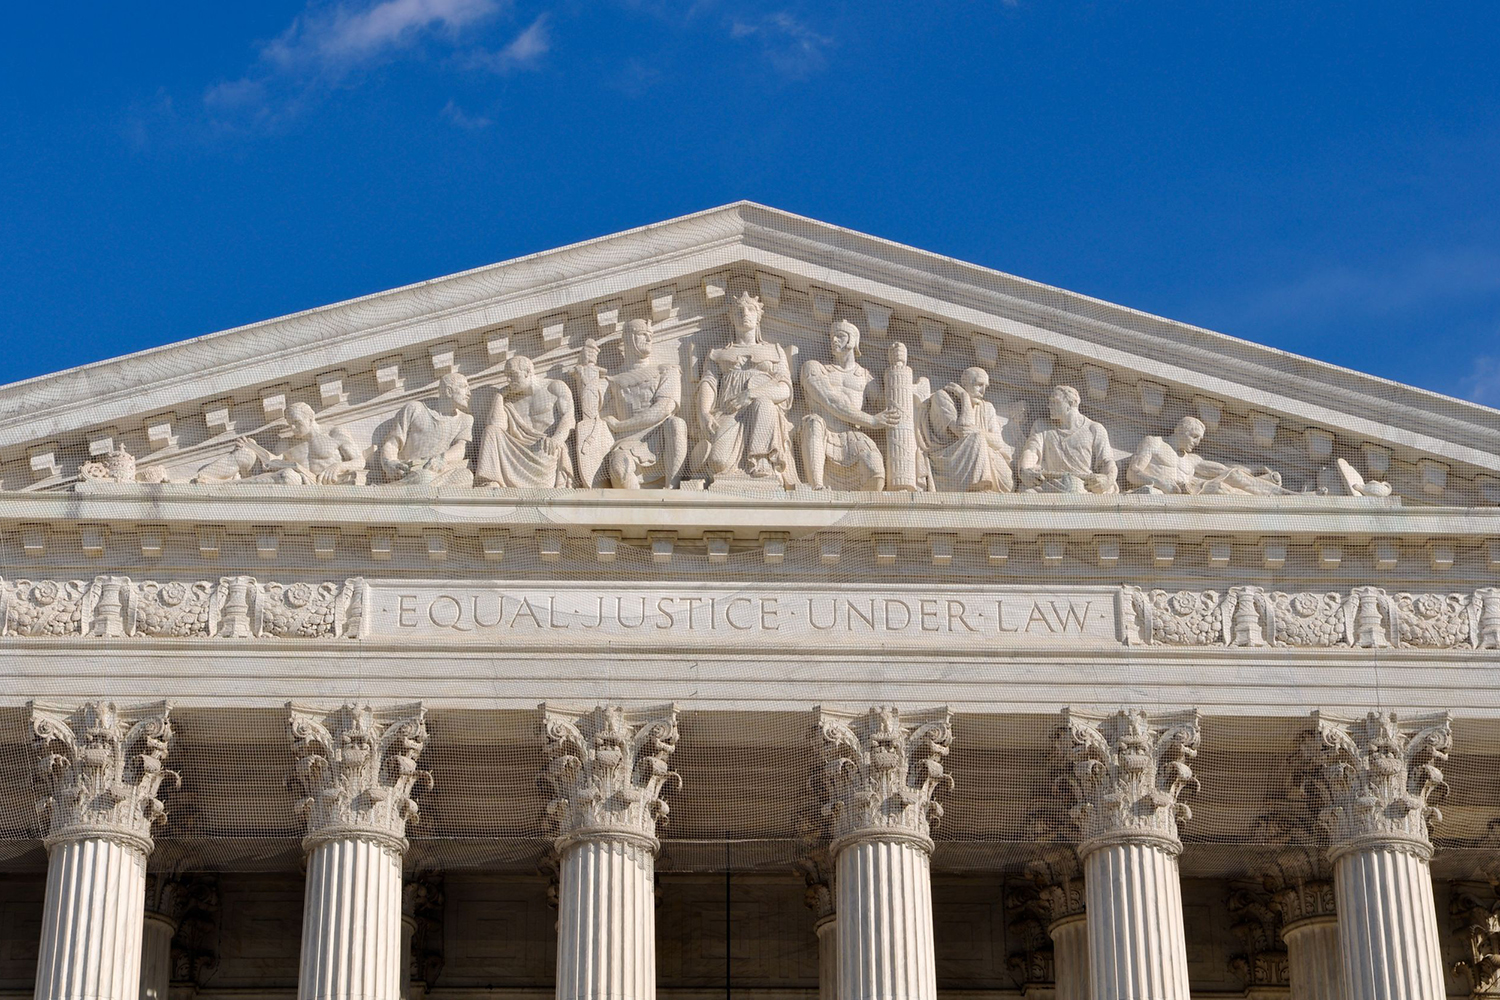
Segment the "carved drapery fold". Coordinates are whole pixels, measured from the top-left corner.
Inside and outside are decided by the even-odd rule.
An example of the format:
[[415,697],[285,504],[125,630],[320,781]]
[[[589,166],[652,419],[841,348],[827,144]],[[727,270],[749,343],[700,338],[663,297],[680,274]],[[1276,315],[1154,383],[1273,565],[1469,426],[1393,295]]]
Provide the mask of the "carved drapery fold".
[[852,838],[872,836],[910,839],[931,850],[930,831],[944,813],[936,795],[954,784],[943,766],[952,742],[951,714],[946,708],[901,714],[893,707],[877,707],[862,713],[843,713],[821,708],[816,710],[815,734],[823,755],[818,777],[834,855]]
[[1105,716],[1068,710],[1055,740],[1064,768],[1058,782],[1072,803],[1071,814],[1078,826],[1080,857],[1110,843],[1135,842],[1154,844],[1175,854],[1181,850],[1177,824],[1192,817],[1190,808],[1179,799],[1184,792],[1199,787],[1188,762],[1196,756],[1200,740],[1199,715],[1193,710],[1152,715],[1138,709],[1123,709]]
[[547,759],[540,781],[551,794],[546,813],[556,827],[558,851],[574,840],[592,837],[615,836],[645,841],[655,852],[657,824],[665,824],[670,811],[664,796],[682,780],[667,764],[679,738],[677,705],[646,709],[627,709],[616,705],[600,706],[581,712],[545,705],[541,706],[543,735]]
[[164,765],[174,738],[168,702],[121,709],[109,702],[89,702],[73,710],[33,702],[30,706],[33,741],[38,756],[37,783],[37,808],[46,825],[44,839],[49,846],[68,840],[100,838],[125,842],[144,855],[152,851],[152,826],[165,818],[166,810],[158,795],[164,781],[179,785],[179,776]]
[[1399,847],[1429,858],[1431,854],[1430,826],[1442,819],[1437,803],[1448,789],[1440,769],[1451,746],[1451,722],[1447,713],[1398,720],[1394,714],[1371,712],[1361,718],[1347,718],[1314,712],[1312,729],[1305,733],[1301,747],[1310,760],[1322,765],[1314,779],[1326,804],[1318,818],[1332,840],[1331,856],[1373,845]]
[[289,704],[288,729],[295,757],[292,780],[303,794],[296,807],[307,816],[304,847],[310,850],[319,843],[347,836],[377,840],[393,851],[404,852],[406,826],[419,818],[415,795],[419,785],[432,786],[432,775],[416,766],[428,738],[425,709],[420,703],[383,709],[347,704],[331,711]]

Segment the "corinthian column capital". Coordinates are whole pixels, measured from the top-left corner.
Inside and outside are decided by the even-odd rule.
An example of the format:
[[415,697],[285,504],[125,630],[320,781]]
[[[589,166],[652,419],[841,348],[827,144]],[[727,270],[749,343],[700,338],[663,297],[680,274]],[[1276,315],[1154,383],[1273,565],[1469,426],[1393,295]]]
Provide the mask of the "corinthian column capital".
[[383,709],[347,704],[331,711],[289,704],[288,729],[295,756],[293,780],[304,794],[296,807],[307,816],[304,847],[310,850],[318,844],[337,838],[374,839],[399,852],[406,850],[405,827],[419,817],[414,795],[419,784],[432,785],[432,775],[416,766],[428,739],[424,708],[420,703]]
[[163,781],[180,784],[179,775],[163,766],[174,738],[168,702],[121,709],[108,702],[88,702],[72,710],[33,702],[30,706],[33,741],[37,757],[37,808],[46,825],[45,841],[49,847],[64,841],[94,838],[123,842],[147,855],[153,847],[152,826],[167,814],[158,794]]
[[931,850],[930,830],[944,814],[936,793],[954,784],[943,766],[952,742],[951,712],[946,708],[907,713],[904,719],[894,707],[878,707],[859,714],[816,709],[815,737],[824,757],[819,781],[824,794],[823,812],[829,818],[833,855],[852,838],[910,839]]
[[1442,818],[1435,804],[1447,789],[1440,766],[1446,759],[1451,745],[1451,721],[1447,712],[1398,720],[1394,714],[1371,712],[1360,719],[1313,712],[1313,727],[1305,733],[1301,751],[1320,767],[1310,777],[1325,804],[1318,819],[1331,838],[1331,856],[1370,847],[1398,848],[1428,858],[1431,854],[1430,827]]
[[1068,789],[1072,801],[1070,813],[1080,828],[1079,856],[1113,843],[1148,843],[1176,854],[1181,850],[1177,824],[1192,817],[1190,808],[1179,800],[1184,791],[1199,788],[1188,762],[1196,756],[1200,740],[1199,714],[1192,710],[1152,715],[1135,708],[1101,716],[1064,709],[1062,724],[1054,740],[1066,766],[1060,783]]
[[612,836],[646,842],[653,852],[657,845],[655,834],[658,823],[665,824],[670,810],[664,798],[671,786],[681,784],[680,776],[667,763],[679,739],[677,705],[635,710],[612,705],[579,711],[544,704],[540,707],[547,760],[541,781],[552,794],[546,812],[556,825],[558,850],[579,839]]

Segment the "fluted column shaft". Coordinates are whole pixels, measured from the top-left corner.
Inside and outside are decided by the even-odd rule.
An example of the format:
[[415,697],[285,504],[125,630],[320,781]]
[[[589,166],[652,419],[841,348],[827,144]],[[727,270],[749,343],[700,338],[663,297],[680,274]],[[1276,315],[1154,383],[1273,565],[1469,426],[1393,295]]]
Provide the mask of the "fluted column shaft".
[[936,995],[929,846],[910,838],[892,839],[871,837],[847,844],[835,853],[838,927],[838,987],[841,1000],[933,1000]]
[[1433,886],[1427,856],[1405,845],[1378,845],[1345,852],[1336,857],[1334,869],[1343,971],[1351,1000],[1425,1000],[1445,996],[1443,965],[1440,951]]
[[1090,1000],[1090,966],[1088,932],[1086,914],[1080,913],[1055,921],[1049,928],[1049,935],[1053,943],[1055,1000]]
[[839,979],[838,920],[836,913],[822,918],[814,925],[818,941],[819,977],[819,1000],[839,1000]]
[[413,944],[416,928],[416,919],[403,911],[400,938],[400,965],[398,982],[401,1000],[410,1000],[413,994],[412,985]]
[[642,839],[626,837],[593,837],[575,841],[563,849],[559,874],[558,943],[556,985],[557,1000],[652,1000],[655,996],[656,951],[655,946],[654,845]]
[[1156,843],[1125,842],[1105,845],[1089,852],[1084,859],[1087,900],[1086,916],[1089,945],[1089,973],[1093,1000],[1190,1000],[1179,872],[1175,853]]
[[144,916],[146,855],[143,847],[132,842],[93,837],[59,842],[50,847],[47,884],[34,997],[38,1000],[137,1000],[140,982]]
[[1287,946],[1290,984],[1290,1000],[1346,1000],[1337,917],[1330,916],[1306,919],[1283,929],[1282,937]]
[[172,971],[172,941],[178,925],[167,915],[148,911],[144,915],[144,929],[139,994],[140,1000],[168,1000]]
[[400,981],[401,899],[401,855],[390,843],[377,838],[340,837],[320,842],[309,854],[305,898],[298,1000],[400,1000]]

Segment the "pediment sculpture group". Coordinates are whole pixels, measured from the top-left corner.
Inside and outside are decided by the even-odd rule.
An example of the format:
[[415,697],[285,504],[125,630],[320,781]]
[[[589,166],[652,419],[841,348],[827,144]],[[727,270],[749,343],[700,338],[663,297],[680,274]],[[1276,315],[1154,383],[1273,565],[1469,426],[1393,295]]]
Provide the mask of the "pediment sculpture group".
[[[599,365],[599,343],[587,340],[571,381],[538,375],[530,358],[517,355],[506,360],[507,383],[496,399],[470,465],[475,426],[467,377],[454,371],[440,378],[436,402],[411,401],[383,428],[369,456],[345,430],[321,428],[311,407],[298,401],[285,410],[287,446],[277,454],[248,438],[197,471],[196,483],[365,484],[372,461],[388,483],[400,485],[527,488],[677,488],[684,479],[867,491],[1009,492],[1111,494],[1121,492],[1121,470],[1106,427],[1080,413],[1080,393],[1066,384],[1052,388],[1045,413],[1020,437],[1024,403],[1001,410],[986,398],[990,375],[975,366],[941,389],[914,375],[903,343],[891,343],[882,378],[858,363],[861,330],[847,319],[833,322],[829,334],[831,361],[804,361],[794,385],[791,350],[763,338],[761,300],[745,292],[730,302],[731,338],[712,351],[685,407],[681,367],[653,359],[653,326],[645,319],[630,320],[622,330],[623,367],[612,374]],[[1290,494],[1275,471],[1209,461],[1195,452],[1206,431],[1201,420],[1188,415],[1166,436],[1145,436],[1123,470],[1126,490],[1167,494],[1272,496]],[[794,423],[789,414],[799,386],[807,413]],[[1384,484],[1359,482],[1348,491],[1379,494]]]

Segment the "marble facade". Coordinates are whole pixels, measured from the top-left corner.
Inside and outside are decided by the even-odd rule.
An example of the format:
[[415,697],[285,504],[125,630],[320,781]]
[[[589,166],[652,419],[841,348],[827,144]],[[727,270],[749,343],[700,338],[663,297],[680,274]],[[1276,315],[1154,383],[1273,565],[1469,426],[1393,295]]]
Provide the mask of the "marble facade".
[[1500,670],[1500,417],[1490,411],[746,203],[0,389],[0,998],[184,1000],[533,997],[998,998],[1037,1000],[1370,1000],[1500,996]]

